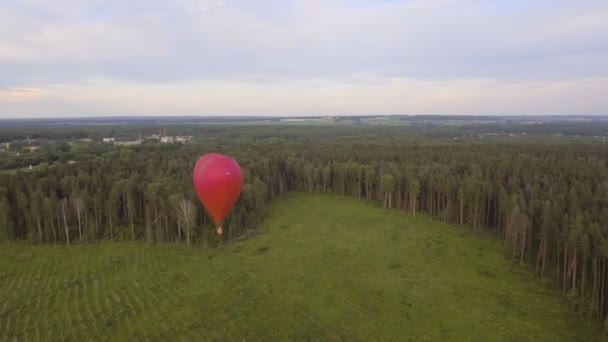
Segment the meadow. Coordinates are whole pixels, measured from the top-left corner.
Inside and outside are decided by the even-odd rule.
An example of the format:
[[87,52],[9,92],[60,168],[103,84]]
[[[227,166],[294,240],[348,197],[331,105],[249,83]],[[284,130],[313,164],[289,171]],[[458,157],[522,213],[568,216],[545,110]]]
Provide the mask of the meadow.
[[379,340],[420,341],[429,340],[472,341],[599,341],[604,339],[598,323],[581,318],[568,310],[559,292],[551,286],[533,278],[526,266],[506,260],[503,255],[502,242],[490,235],[474,234],[460,227],[373,206],[361,201],[328,195],[295,193],[271,205],[257,234],[213,249],[165,243],[150,246],[140,242],[123,242],[65,246],[35,246],[22,243],[0,244],[0,340],[145,340]]

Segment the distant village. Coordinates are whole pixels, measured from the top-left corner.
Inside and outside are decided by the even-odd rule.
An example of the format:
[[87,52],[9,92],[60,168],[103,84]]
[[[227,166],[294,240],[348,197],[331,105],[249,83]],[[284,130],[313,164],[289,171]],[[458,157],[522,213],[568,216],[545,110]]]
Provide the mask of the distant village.
[[193,138],[193,136],[171,136],[166,134],[166,129],[163,128],[163,130],[157,134],[153,134],[146,136],[133,140],[118,140],[113,137],[106,137],[102,138],[102,143],[111,143],[117,146],[128,146],[141,145],[145,140],[152,141],[158,141],[165,144],[182,143],[186,143],[190,142]]
[[155,134],[153,135],[147,136],[133,140],[117,140],[113,137],[103,138],[103,143],[112,143],[116,146],[127,146],[140,145],[146,140],[157,140],[161,143],[169,144],[178,143],[186,143],[192,141],[192,136],[160,136]]
[[[164,144],[172,144],[179,143],[183,144],[191,142],[193,140],[193,136],[176,135],[175,136],[166,134],[166,130],[164,128],[157,133],[144,136],[140,136],[136,139],[129,139],[113,137],[104,137],[100,139],[102,144],[112,144],[115,146],[134,146],[143,144],[145,142],[158,142]],[[0,142],[0,153],[9,153],[9,152],[18,156],[22,153],[32,153],[40,149],[43,145],[53,141],[33,139],[27,138],[28,139],[23,139],[6,142]],[[100,142],[100,141],[89,138],[81,138],[67,141],[68,146],[72,146],[83,143],[89,143]]]

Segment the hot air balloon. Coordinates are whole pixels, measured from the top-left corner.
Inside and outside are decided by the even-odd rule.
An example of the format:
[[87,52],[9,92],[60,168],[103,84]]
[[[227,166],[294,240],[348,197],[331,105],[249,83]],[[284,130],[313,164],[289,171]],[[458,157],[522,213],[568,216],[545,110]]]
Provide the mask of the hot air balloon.
[[209,153],[200,157],[195,165],[193,173],[193,183],[198,197],[201,202],[216,224],[216,231],[220,236],[222,233],[221,224],[232,208],[238,199],[242,189],[243,181],[243,175],[240,167],[234,159],[217,153]]

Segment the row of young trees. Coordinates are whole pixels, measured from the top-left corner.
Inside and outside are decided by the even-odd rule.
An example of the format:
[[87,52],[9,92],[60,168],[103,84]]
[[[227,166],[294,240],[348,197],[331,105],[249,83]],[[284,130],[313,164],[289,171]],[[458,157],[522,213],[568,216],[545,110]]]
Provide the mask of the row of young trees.
[[317,138],[315,142],[291,141],[287,138],[210,145],[150,146],[116,150],[72,165],[63,163],[37,172],[0,176],[0,237],[12,240],[24,239],[39,243],[68,243],[121,239],[145,240],[149,243],[179,241],[186,243],[218,244],[211,221],[196,200],[191,183],[192,166],[200,153],[218,149],[235,157],[244,168],[246,182],[241,198],[227,220],[225,238],[230,239],[241,235],[262,222],[264,205],[289,191],[329,192],[376,202],[386,207],[407,211],[414,215],[421,212],[445,222],[459,224],[476,231],[491,231],[504,240],[506,256],[518,262],[532,264],[539,277],[556,281],[577,311],[590,317],[606,319],[608,310],[608,149],[605,145],[588,143],[569,144],[525,143],[444,143],[431,140],[406,144],[386,135],[369,142],[358,138]]

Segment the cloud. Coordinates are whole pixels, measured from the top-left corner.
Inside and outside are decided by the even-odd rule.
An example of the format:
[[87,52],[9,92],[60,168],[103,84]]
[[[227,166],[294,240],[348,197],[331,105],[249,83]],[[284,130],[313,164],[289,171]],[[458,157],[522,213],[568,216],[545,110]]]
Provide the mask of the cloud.
[[580,80],[573,82],[553,81],[531,82],[526,81],[504,82],[477,79],[444,81],[423,81],[410,79],[394,78],[380,84],[344,82],[319,80],[312,86],[310,81],[270,84],[229,81],[203,81],[160,84],[122,83],[100,80],[83,85],[63,85],[37,90],[37,97],[26,106],[17,101],[4,102],[3,113],[11,118],[13,111],[29,116],[66,116],[159,115],[173,114],[186,115],[330,115],[352,114],[464,114],[471,115],[504,114],[602,114],[601,108],[606,108],[608,101],[604,93],[608,86],[608,79]]
[[[100,90],[119,98],[103,113],[136,111],[147,112],[144,93],[171,97],[164,101],[166,113],[180,110],[208,112],[198,101],[173,101],[191,89],[238,89],[246,95],[280,93],[318,103],[309,105],[299,100],[293,104],[263,95],[272,104],[258,103],[255,96],[245,96],[252,106],[235,107],[235,103],[214,104],[214,110],[224,112],[282,111],[292,113],[325,109],[347,113],[387,108],[380,91],[408,94],[418,87],[431,90],[418,98],[444,103],[449,100],[456,106],[463,101],[484,106],[468,112],[513,112],[513,108],[547,110],[550,106],[538,102],[563,90],[556,85],[561,84],[574,93],[582,89],[595,93],[608,90],[604,81],[608,76],[608,4],[604,0],[572,1],[513,1],[507,2],[472,0],[355,0],[260,0],[179,0],[170,2],[158,0],[59,0],[52,2],[37,0],[4,0],[0,5],[0,87],[44,89],[49,92],[45,103],[57,106],[56,113],[83,113],[89,107],[99,108],[102,98],[86,95]],[[521,108],[502,100],[495,106],[477,100],[489,94],[485,87],[471,87],[472,82],[491,82],[492,96],[510,98],[514,86],[533,94],[520,93]],[[556,101],[573,112],[585,111],[600,112],[606,109],[605,102],[589,99],[596,107],[583,106],[566,93]],[[390,100],[392,113],[418,109],[432,112],[432,107]],[[20,110],[14,103],[9,111],[0,96],[0,117],[13,115]],[[348,93],[369,99],[367,105],[356,99],[338,102],[331,97],[344,98]],[[66,96],[60,89],[71,89],[80,95],[81,101]],[[139,96],[119,96],[122,89]],[[408,80],[406,89],[394,80]],[[159,91],[168,85],[180,91]],[[31,105],[28,110],[32,115],[37,106]],[[542,95],[534,91],[542,84]],[[219,96],[227,101],[232,99],[229,95]],[[187,109],[178,103],[192,103]]]
[[27,88],[8,88],[4,89],[0,88],[0,103],[11,104],[31,103],[36,101],[43,97],[45,93],[45,89]]

